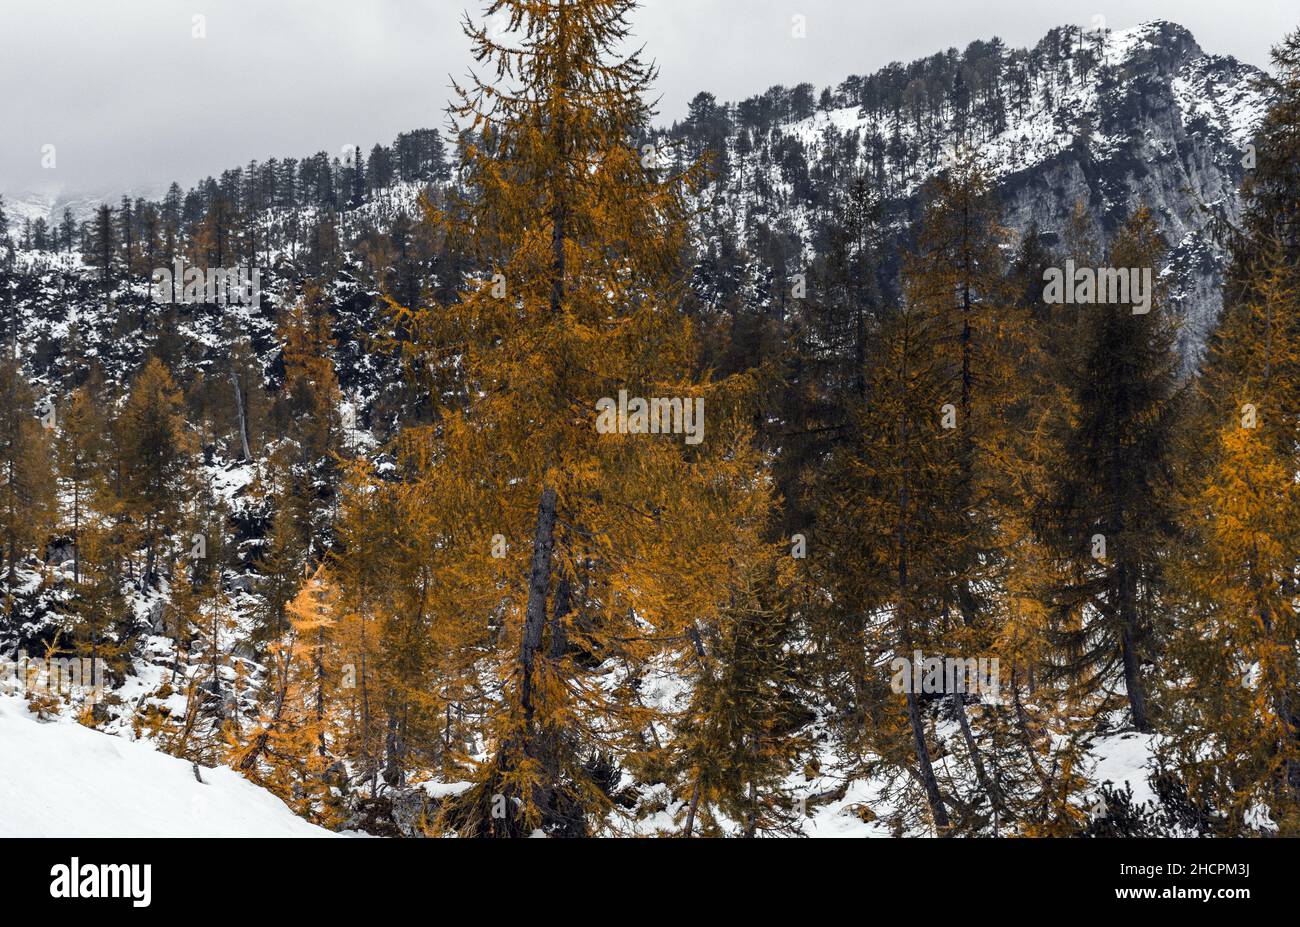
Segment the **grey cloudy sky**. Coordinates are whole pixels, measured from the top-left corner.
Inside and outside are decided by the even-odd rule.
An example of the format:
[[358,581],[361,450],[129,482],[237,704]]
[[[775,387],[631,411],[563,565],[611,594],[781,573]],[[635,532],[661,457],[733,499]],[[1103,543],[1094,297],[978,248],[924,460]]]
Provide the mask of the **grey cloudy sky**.
[[[478,0],[0,0],[0,194],[45,187],[84,191],[180,180],[184,185],[225,168],[272,156],[300,156],[357,142],[366,148],[410,128],[442,125],[450,74],[462,75],[471,62],[457,20],[466,7],[477,13]],[[679,117],[692,95],[704,88],[727,100],[741,99],[777,83],[836,84],[846,76],[997,35],[1013,47],[1031,44],[1055,24],[1091,25],[1099,15],[1115,30],[1160,17],[1185,24],[1208,53],[1229,54],[1264,67],[1270,46],[1300,23],[1296,0],[736,0],[647,0],[635,19],[637,34],[660,65],[663,120]],[[807,39],[791,39],[793,15],[806,16]],[[41,169],[41,148],[56,145],[56,167]],[[206,39],[191,38],[194,15],[206,16]]]

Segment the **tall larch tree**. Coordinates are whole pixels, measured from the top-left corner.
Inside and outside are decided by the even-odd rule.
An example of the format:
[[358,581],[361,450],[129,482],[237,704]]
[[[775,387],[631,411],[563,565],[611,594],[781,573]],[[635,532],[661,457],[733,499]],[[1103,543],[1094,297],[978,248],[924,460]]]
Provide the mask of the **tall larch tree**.
[[53,524],[54,506],[54,482],[52,476],[51,431],[43,427],[33,391],[15,357],[0,358],[0,447],[0,541],[3,545],[3,566],[5,581],[12,587],[21,560],[40,548]]
[[[457,394],[438,393],[438,452],[426,478],[445,482],[461,547],[464,602],[494,624],[496,637],[489,665],[497,695],[486,728],[491,758],[480,770],[462,829],[482,834],[588,834],[613,808],[593,764],[598,752],[635,744],[656,713],[633,697],[638,678],[664,649],[684,644],[688,623],[715,616],[740,572],[762,554],[759,536],[770,501],[740,404],[750,392],[742,380],[715,381],[697,367],[697,338],[682,313],[688,194],[700,177],[700,168],[672,174],[659,167],[657,152],[639,145],[652,112],[645,99],[655,72],[637,54],[623,55],[633,0],[495,0],[485,14],[507,28],[497,32],[466,22],[477,61],[494,69],[491,83],[474,76],[459,91],[456,116],[473,137],[463,148],[461,172],[467,194],[430,217],[473,254],[480,269],[449,304],[404,315],[416,335],[408,350],[426,367],[451,364],[464,389]],[[673,434],[599,432],[599,402],[623,391],[633,397],[671,397],[685,408],[706,410],[707,431],[686,442],[684,417]]]
[[[950,165],[929,184],[929,201],[921,221],[916,249],[905,259],[904,282],[909,297],[942,326],[936,333],[952,373],[946,378],[951,390],[941,413],[943,427],[955,431],[958,477],[950,504],[961,523],[946,553],[951,588],[941,604],[945,648],[953,658],[988,658],[1006,620],[1005,569],[1016,534],[1011,530],[1020,499],[1010,491],[1019,456],[1018,427],[1031,414],[1022,377],[1026,361],[1032,357],[1028,312],[1016,303],[1005,276],[1001,249],[1009,234],[1000,224],[999,208],[976,149],[960,145],[952,154]],[[993,773],[968,716],[965,692],[948,693],[979,792],[973,806],[984,800],[996,816],[1004,811]]]
[[1199,387],[1199,419],[1192,428],[1197,455],[1184,521],[1192,529],[1180,552],[1178,577],[1185,594],[1172,650],[1176,681],[1169,725],[1171,758],[1182,772],[1190,796],[1225,834],[1256,831],[1265,818],[1282,834],[1300,834],[1300,669],[1295,652],[1300,635],[1300,490],[1295,479],[1300,467],[1300,330],[1295,308],[1300,298],[1300,227],[1297,223],[1300,183],[1295,168],[1300,151],[1294,128],[1300,113],[1300,30],[1273,51],[1277,74],[1268,79],[1273,99],[1255,140],[1257,161],[1243,188],[1248,206],[1233,246],[1223,313],[1211,341]]
[[185,420],[183,398],[169,371],[158,359],[150,358],[132,383],[130,392],[117,422],[122,460],[121,499],[144,548],[145,562],[141,579],[144,584],[157,582],[157,560],[162,543],[179,524],[194,476],[194,466],[197,443]]
[[63,492],[65,511],[65,522],[68,526],[73,546],[74,568],[74,582],[81,582],[81,533],[87,519],[93,515],[90,509],[103,477],[99,457],[103,444],[104,416],[90,388],[83,386],[75,390],[65,406],[59,424],[55,447],[58,476]]

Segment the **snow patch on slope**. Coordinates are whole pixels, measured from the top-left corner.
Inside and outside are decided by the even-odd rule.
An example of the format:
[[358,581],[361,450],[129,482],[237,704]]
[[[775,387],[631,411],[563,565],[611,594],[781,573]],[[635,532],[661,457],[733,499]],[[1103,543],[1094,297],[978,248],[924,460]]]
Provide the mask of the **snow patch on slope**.
[[1195,129],[1198,120],[1203,120],[1209,125],[1222,127],[1234,148],[1244,151],[1254,135],[1268,108],[1268,101],[1254,85],[1253,69],[1229,59],[1213,56],[1205,56],[1188,63],[1172,81],[1171,86],[1186,125]]
[[283,802],[226,767],[199,770],[204,782],[197,781],[190,763],[158,752],[147,745],[93,731],[66,719],[43,723],[35,719],[17,697],[0,697],[0,837],[326,837],[334,835],[295,816]]

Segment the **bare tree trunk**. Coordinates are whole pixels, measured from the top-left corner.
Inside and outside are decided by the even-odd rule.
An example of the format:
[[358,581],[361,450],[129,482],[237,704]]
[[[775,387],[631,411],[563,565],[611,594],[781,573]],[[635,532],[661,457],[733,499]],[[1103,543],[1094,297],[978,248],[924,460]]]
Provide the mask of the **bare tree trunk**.
[[[702,673],[707,676],[712,676],[707,661],[707,653],[699,629],[693,619],[688,628],[687,633],[693,645],[698,664]],[[697,770],[695,780],[693,784],[687,819],[685,825],[683,836],[689,839],[692,835],[701,795],[700,774]]]
[[221,685],[218,656],[219,615],[218,610],[214,609],[210,626],[211,640],[209,658],[212,687],[212,694],[216,702],[218,715],[221,710]]
[[1121,563],[1119,567],[1118,585],[1120,598],[1118,611],[1121,624],[1121,643],[1125,683],[1134,726],[1138,732],[1151,733],[1152,727],[1149,718],[1144,687],[1141,678],[1136,648],[1137,619],[1130,574],[1126,564]]
[[[908,452],[908,423],[901,417],[900,424],[904,464],[898,490],[899,513],[897,527],[897,606],[902,642],[909,656],[913,651],[909,609],[909,521],[911,461]],[[907,711],[914,741],[914,747],[924,787],[938,836],[948,836],[950,823],[934,773],[919,707],[912,685],[905,686]],[[906,369],[901,380],[905,382]]]
[[698,775],[693,787],[686,823],[684,828],[683,837],[690,838],[692,834],[700,798],[700,783],[699,785]]
[[920,775],[931,811],[938,836],[949,836],[951,824],[938,785],[925,737],[924,724],[915,694],[909,690],[906,695],[907,710],[914,741],[914,746],[920,769]]
[[[535,707],[533,703],[533,679],[536,657],[541,648],[544,627],[546,622],[547,600],[550,582],[557,506],[557,491],[547,486],[543,491],[539,505],[529,576],[524,628],[520,647],[521,681],[521,702],[531,738],[531,727]],[[525,744],[526,752],[530,744]]]
[[751,839],[756,836],[758,809],[757,805],[758,799],[756,786],[752,778],[749,783],[748,792],[749,805],[746,824],[743,837]]
[[[968,718],[962,691],[951,693],[953,699],[954,711],[975,770],[978,783],[984,793],[988,797],[996,816],[1002,809],[1001,796],[995,785],[988,776],[978,744],[974,737]],[[964,579],[959,588],[959,601],[964,624],[970,628],[974,623],[974,603],[968,583]]]
[[982,790],[988,797],[996,818],[1002,807],[1001,795],[996,786],[989,778],[983,759],[968,720],[962,692],[952,693],[957,720],[976,772],[976,776]]
[[323,624],[317,631],[317,638],[314,659],[314,673],[316,685],[315,702],[315,714],[317,726],[318,748],[319,755],[323,758],[327,756],[326,742],[324,728],[324,705],[325,699],[324,686],[325,672],[323,658],[323,653],[325,644],[324,635],[324,629]]
[[368,687],[368,671],[366,633],[366,624],[364,606],[360,618],[361,647],[360,662],[360,676],[362,715],[362,751],[366,777],[370,784],[370,796],[374,798],[377,788],[377,765],[370,748],[371,717]]
[[385,748],[385,764],[383,772],[384,781],[391,788],[401,787],[405,781],[404,763],[403,756],[404,752],[394,693],[390,692],[388,702]]
[[234,365],[234,361],[232,356],[230,371],[231,382],[233,386],[243,461],[252,461],[252,456],[250,452],[246,419],[243,396],[238,374]]
[[80,524],[81,520],[80,509],[80,479],[75,479],[73,489],[74,503],[73,510],[73,542],[74,564],[74,584],[79,585],[81,580],[80,559]]

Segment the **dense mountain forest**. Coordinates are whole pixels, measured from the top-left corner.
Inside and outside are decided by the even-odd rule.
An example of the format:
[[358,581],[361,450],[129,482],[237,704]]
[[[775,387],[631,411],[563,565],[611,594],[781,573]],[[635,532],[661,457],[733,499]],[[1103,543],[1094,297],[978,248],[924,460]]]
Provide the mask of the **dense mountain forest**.
[[[826,87],[777,88],[732,105],[701,92],[678,124],[655,123],[652,63],[624,52],[633,0],[498,1],[508,33],[467,25],[482,73],[458,87],[449,129],[404,132],[392,143],[247,164],[156,200],[125,196],[86,215],[0,217],[0,545],[0,655],[87,658],[105,666],[108,685],[91,693],[28,688],[29,708],[143,742],[201,767],[229,766],[316,825],[388,836],[799,836],[813,823],[897,836],[1300,835],[1300,279],[1300,32],[1280,38],[1270,75],[1202,52],[1184,28],[1161,22],[1121,33],[1062,27],[1023,51],[992,39]],[[1056,299],[1045,284],[1057,270],[1071,286]]]

